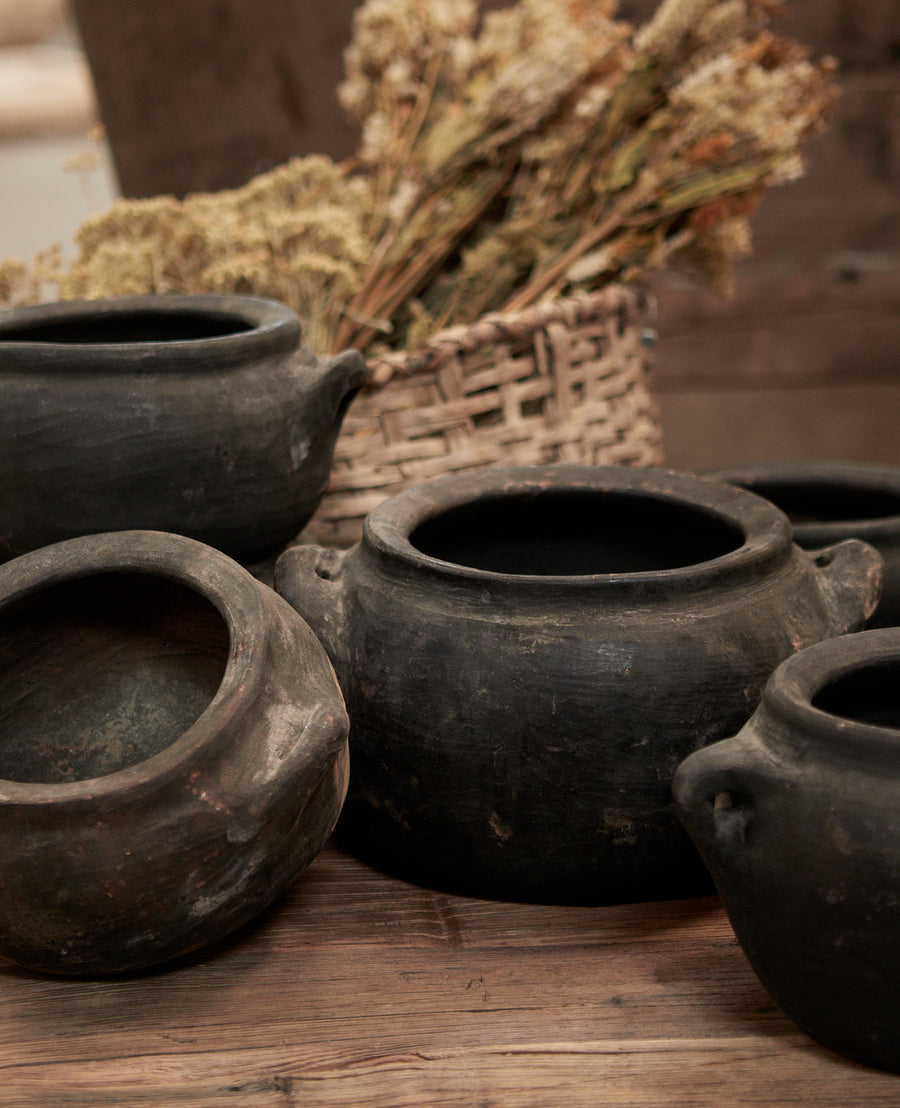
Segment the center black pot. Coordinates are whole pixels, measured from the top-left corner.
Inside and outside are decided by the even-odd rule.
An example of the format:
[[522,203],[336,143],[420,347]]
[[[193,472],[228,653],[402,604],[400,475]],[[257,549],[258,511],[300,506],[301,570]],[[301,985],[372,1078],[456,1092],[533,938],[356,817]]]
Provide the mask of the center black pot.
[[370,514],[361,543],[348,552],[301,545],[280,556],[275,585],[314,628],[332,657],[351,717],[352,782],[338,831],[345,845],[379,868],[440,888],[505,898],[586,903],[683,895],[707,886],[706,873],[671,809],[672,771],[687,753],[732,732],[747,720],[774,665],[803,645],[859,627],[878,596],[881,559],[866,544],[850,540],[812,558],[792,544],[787,517],[764,500],[738,488],[658,471],[608,467],[549,466],[452,476],[398,495]]

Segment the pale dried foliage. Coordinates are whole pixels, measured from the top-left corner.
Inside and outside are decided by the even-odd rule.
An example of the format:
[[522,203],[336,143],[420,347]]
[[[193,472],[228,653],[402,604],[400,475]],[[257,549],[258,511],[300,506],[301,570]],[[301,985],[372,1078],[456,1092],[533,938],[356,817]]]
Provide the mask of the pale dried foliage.
[[802,174],[801,144],[825,122],[835,99],[834,63],[770,32],[776,0],[663,0],[652,20],[637,31],[616,17],[616,0],[524,0],[480,20],[475,0],[367,0],[357,11],[339,98],[361,129],[360,149],[352,163],[337,165],[322,156],[299,158],[232,191],[121,202],[78,229],[75,259],[65,266],[58,251],[45,252],[28,267],[16,259],[0,263],[0,298],[8,303],[166,291],[247,292],[279,298],[299,312],[314,348],[414,346],[445,325],[469,322],[486,312],[520,309],[546,298],[619,280],[634,281],[663,266],[689,264],[723,291],[730,288],[733,260],[750,250],[749,218],[765,189]]

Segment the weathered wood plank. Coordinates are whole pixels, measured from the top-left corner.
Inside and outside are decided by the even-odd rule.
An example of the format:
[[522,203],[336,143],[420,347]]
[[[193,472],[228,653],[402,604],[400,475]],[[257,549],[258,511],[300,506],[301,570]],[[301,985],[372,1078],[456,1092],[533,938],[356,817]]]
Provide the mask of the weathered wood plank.
[[846,386],[831,388],[731,388],[659,392],[667,463],[676,469],[697,470],[730,464],[770,460],[845,460],[897,466],[900,462],[897,428],[900,420],[900,383],[893,386]]
[[[672,1104],[682,1107],[734,1104],[812,1104],[842,1108],[854,1105],[894,1107],[897,1094],[896,1079],[874,1076],[830,1058],[810,1072],[811,1052],[798,1034],[783,1043],[750,1036],[698,1044],[683,1040],[547,1041],[532,1044],[500,1043],[464,1050],[418,1050],[378,1056],[332,1055],[299,1061],[288,1048],[263,1058],[239,1050],[225,1066],[198,1059],[176,1068],[165,1055],[143,1057],[131,1078],[112,1069],[109,1062],[77,1068],[72,1075],[53,1069],[47,1073],[43,1092],[56,1104],[92,1106],[108,1102],[126,1108],[150,1104],[205,1106],[235,1104],[251,1108],[354,1105],[360,1108],[420,1108],[424,1105],[556,1108],[608,1106],[646,1108]],[[13,1080],[4,1086],[7,1108],[22,1108],[42,1103]]]
[[447,896],[381,876],[330,846],[299,883],[254,926],[232,940],[167,970],[123,980],[73,981],[36,977],[10,966],[0,969],[0,1078],[5,1108],[174,1105],[194,1108],[352,1105],[364,1108],[439,1105],[541,1106],[720,1106],[724,1096],[736,1104],[819,1106],[894,1105],[900,1097],[900,1079],[854,1066],[817,1047],[778,1012],[745,962],[717,898],[599,908],[512,905]]
[[805,273],[767,280],[760,272],[744,274],[735,300],[722,302],[695,288],[671,285],[657,286],[659,309],[658,329],[660,338],[655,369],[657,388],[663,391],[734,388],[785,388],[900,384],[900,265],[894,272],[862,276],[849,289],[831,275]]
[[331,0],[326,6],[311,0],[191,0],[188,5],[181,0],[72,0],[123,193],[131,197],[236,187],[298,153],[319,152],[342,158],[354,148],[354,133],[336,99],[336,88],[343,75],[342,51],[350,36],[351,19],[358,0]]

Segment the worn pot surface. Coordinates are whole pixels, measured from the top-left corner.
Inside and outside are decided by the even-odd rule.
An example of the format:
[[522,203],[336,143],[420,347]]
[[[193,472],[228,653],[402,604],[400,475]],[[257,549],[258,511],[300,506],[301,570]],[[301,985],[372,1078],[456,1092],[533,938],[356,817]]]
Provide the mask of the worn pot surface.
[[30,553],[0,567],[0,884],[0,953],[31,969],[60,974],[94,974],[140,969],[211,942],[253,917],[285,888],[322,848],[337,819],[347,781],[347,717],[329,660],[311,631],[287,604],[226,556],[194,540],[150,531],[81,537]]
[[302,344],[299,320],[288,308],[275,302],[252,297],[162,295],[24,307],[0,315],[0,560],[76,535],[136,528],[175,532],[199,539],[246,563],[263,559],[297,535],[314,511],[326,489],[335,440],[346,408],[365,377],[364,359],[354,351],[322,363]]
[[753,711],[764,683],[778,661],[806,644],[859,627],[878,594],[880,558],[857,540],[838,545],[815,560],[791,543],[788,519],[768,502],[738,488],[655,470],[558,465],[453,476],[400,494],[369,515],[361,544],[347,552],[298,545],[276,564],[276,587],[312,625],[330,653],[349,706],[354,773],[339,833],[345,845],[380,868],[444,889],[515,899],[589,903],[683,895],[707,887],[708,876],[674,816],[670,795],[671,773],[688,752],[733,732]]
[[784,1012],[824,1046],[864,1063],[900,1072],[900,767],[900,629],[888,627],[818,644],[785,661],[774,673],[755,714],[737,735],[691,755],[677,770],[673,788],[678,811],[713,874],[741,945],[762,981]]
[[711,470],[705,476],[744,487],[774,502],[792,521],[794,540],[806,549],[815,549],[851,537],[861,538],[879,550],[886,566],[881,601],[866,625],[871,628],[900,625],[900,468],[840,462],[769,462]]

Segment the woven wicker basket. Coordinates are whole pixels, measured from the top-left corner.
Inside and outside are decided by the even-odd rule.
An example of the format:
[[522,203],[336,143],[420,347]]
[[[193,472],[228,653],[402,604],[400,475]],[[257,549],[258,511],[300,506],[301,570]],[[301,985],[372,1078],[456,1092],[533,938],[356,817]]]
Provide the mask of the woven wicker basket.
[[611,286],[591,296],[555,301],[518,314],[485,316],[472,325],[445,330],[418,351],[370,359],[370,385],[352,402],[336,446],[329,490],[305,534],[331,546],[348,546],[359,539],[365,514],[402,489],[440,475],[500,464],[526,465],[556,462],[603,464],[658,465],[663,459],[658,413],[649,385],[648,300],[635,289]]

